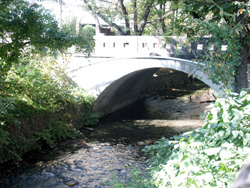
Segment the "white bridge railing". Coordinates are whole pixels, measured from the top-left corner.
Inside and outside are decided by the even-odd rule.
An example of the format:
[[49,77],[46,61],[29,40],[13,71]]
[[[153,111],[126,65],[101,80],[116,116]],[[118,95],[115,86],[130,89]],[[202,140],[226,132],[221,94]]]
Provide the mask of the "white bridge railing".
[[[186,39],[186,37],[171,37],[170,43],[165,44],[164,37],[158,36],[112,36],[96,35],[95,38],[95,51],[94,55],[97,56],[113,57],[136,56],[163,56],[178,57],[188,59],[194,58],[193,51],[197,54],[201,54],[204,47],[202,42],[197,44],[194,43],[183,46],[182,44]],[[221,51],[227,51],[227,45],[221,45]],[[209,50],[215,50],[214,46],[210,46]]]

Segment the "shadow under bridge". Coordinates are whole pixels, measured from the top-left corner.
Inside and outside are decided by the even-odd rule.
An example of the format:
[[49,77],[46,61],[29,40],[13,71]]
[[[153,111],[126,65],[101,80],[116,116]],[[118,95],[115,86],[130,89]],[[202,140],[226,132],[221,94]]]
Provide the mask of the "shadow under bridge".
[[145,97],[146,93],[146,86],[149,80],[156,71],[161,68],[167,68],[183,72],[196,77],[216,91],[221,93],[220,86],[213,84],[211,80],[208,79],[208,74],[203,72],[203,70],[199,69],[196,62],[177,58],[167,57],[156,57],[151,57],[108,58],[93,58],[88,65],[79,68],[73,80],[80,86],[97,96],[96,100],[93,107],[93,112],[103,115],[111,113]]

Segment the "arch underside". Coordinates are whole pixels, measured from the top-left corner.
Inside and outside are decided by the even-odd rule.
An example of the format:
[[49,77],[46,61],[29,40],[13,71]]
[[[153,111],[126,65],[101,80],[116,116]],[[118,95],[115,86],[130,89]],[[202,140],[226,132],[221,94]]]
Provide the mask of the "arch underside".
[[[99,113],[101,115],[107,114],[117,110],[130,104],[140,99],[145,97],[146,91],[145,87],[149,80],[156,71],[160,68],[166,68],[175,70],[183,72],[189,75],[192,75],[196,77],[216,91],[221,93],[220,87],[214,84],[208,79],[208,75],[201,70],[197,68],[197,64],[190,61],[181,59],[173,58],[152,58],[144,59],[146,58],[126,59],[118,59],[116,62],[117,66],[118,64],[123,71],[125,69],[120,65],[124,64],[136,70],[130,71],[117,79],[111,82],[99,95],[93,107],[93,112]],[[119,69],[113,69],[114,71]]]

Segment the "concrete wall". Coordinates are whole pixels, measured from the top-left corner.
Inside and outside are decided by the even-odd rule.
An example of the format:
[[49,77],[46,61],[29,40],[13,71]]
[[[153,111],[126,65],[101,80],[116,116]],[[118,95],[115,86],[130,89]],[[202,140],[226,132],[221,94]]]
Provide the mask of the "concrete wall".
[[[192,54],[200,55],[204,55],[203,49],[206,38],[205,38],[197,43],[194,43],[183,46],[183,44],[187,38],[183,36],[177,37],[171,37],[170,42],[166,43],[165,37],[157,36],[112,36],[97,35],[95,38],[95,51],[94,56],[114,57],[135,56],[144,56],[142,57],[151,56],[155,56],[174,57],[192,60],[195,56]],[[222,50],[226,50],[228,45],[221,45]],[[212,46],[209,50],[215,50]]]

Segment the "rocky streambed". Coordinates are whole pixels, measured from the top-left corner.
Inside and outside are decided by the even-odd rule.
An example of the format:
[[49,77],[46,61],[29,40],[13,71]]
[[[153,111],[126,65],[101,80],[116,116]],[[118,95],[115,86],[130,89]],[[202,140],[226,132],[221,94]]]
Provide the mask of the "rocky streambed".
[[[57,144],[56,147],[50,150],[27,155],[22,162],[13,166],[7,170],[1,172],[0,179],[0,187],[21,188],[36,188],[49,187],[53,188],[70,187],[81,187],[89,188],[112,187],[112,180],[115,178],[124,181],[129,175],[130,170],[136,166],[142,170],[147,168],[146,157],[140,150],[145,146],[153,143],[157,140],[163,137],[169,138],[177,134],[199,127],[203,125],[203,121],[200,117],[200,115],[210,103],[204,100],[200,100],[202,97],[201,93],[205,93],[210,90],[203,84],[197,81],[180,85],[176,85],[171,87],[159,86],[160,89],[153,88],[149,93],[154,93],[145,99],[113,113],[108,116],[101,119],[100,123],[90,129],[84,129],[80,130],[88,139],[68,140]],[[208,92],[209,97],[213,97],[213,94]],[[181,91],[186,94],[179,95]],[[197,98],[195,103],[193,99]],[[196,89],[189,89],[192,87]]]

